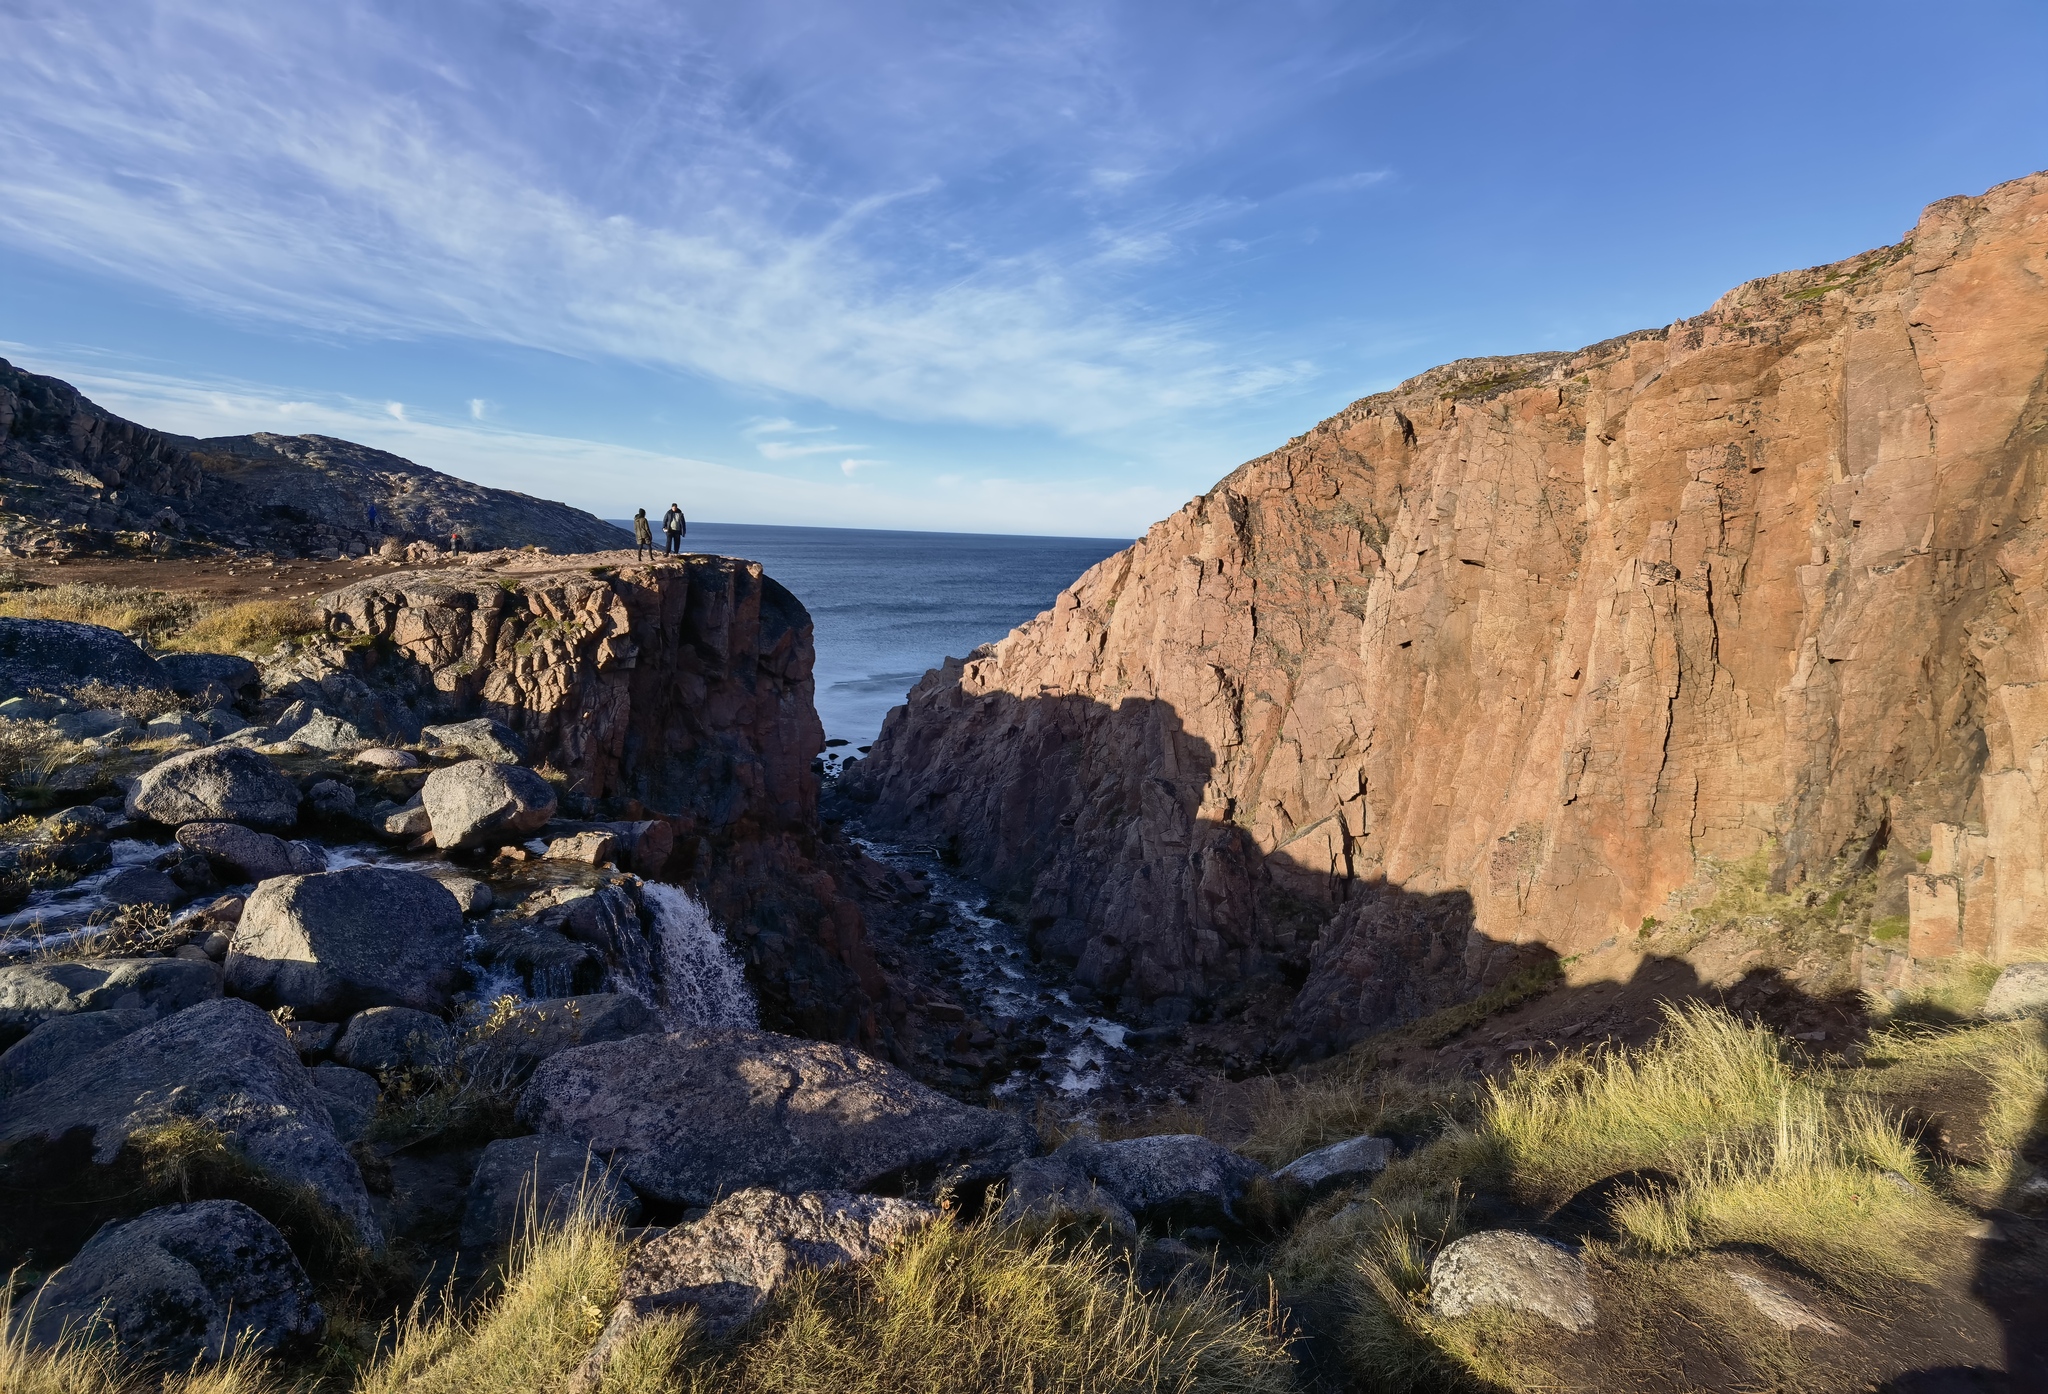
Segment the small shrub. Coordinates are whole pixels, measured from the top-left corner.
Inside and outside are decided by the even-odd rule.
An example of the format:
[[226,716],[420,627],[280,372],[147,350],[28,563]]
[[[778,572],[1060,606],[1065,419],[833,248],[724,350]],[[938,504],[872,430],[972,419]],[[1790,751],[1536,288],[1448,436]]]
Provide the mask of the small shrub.
[[136,720],[146,722],[158,716],[186,709],[186,703],[175,692],[123,686],[92,679],[71,690],[67,695],[81,707],[88,709],[115,709]]

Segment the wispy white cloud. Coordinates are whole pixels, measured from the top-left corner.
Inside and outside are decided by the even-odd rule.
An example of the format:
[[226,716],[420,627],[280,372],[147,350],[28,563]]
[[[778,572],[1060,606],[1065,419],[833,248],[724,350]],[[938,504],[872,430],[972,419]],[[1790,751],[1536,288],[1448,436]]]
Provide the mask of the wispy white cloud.
[[481,421],[485,419],[488,405],[487,401],[482,398],[471,398],[468,403],[469,413],[472,420]]
[[[1139,182],[1116,172],[1151,165],[1179,139],[1134,117],[1089,4],[1056,5],[945,40],[920,72],[896,62],[864,78],[862,115],[889,124],[888,158],[853,159],[853,133],[797,121],[797,94],[861,66],[821,50],[791,70],[747,65],[753,54],[793,63],[792,17],[773,7],[757,19],[627,0],[602,5],[284,6],[254,0],[107,0],[87,19],[60,0],[21,0],[0,10],[0,50],[12,54],[0,120],[0,239],[56,260],[158,287],[221,316],[339,336],[451,336],[675,368],[738,386],[906,419],[1101,431],[1244,400],[1299,380],[1301,369],[1233,349],[1214,323],[1138,301],[1116,276],[1172,254],[1177,230],[1214,214],[1214,202],[1153,206],[1092,225],[1083,257],[1059,234],[1011,243],[963,220],[950,191],[1055,126],[1067,133],[1122,128],[1085,184],[1112,193]],[[825,38],[841,45],[859,29],[847,22]]]
[[867,447],[831,441],[797,442],[773,439],[764,439],[755,441],[755,448],[762,457],[771,460],[797,459],[811,456],[841,453],[849,449],[861,449]]
[[394,419],[402,422],[406,420],[406,410],[404,404],[398,401],[387,401],[384,406],[385,413]]

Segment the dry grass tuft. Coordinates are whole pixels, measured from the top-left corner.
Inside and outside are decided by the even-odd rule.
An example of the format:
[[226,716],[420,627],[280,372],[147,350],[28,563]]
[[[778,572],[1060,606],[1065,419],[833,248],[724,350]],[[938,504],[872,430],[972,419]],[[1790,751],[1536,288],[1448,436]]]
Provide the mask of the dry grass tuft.
[[248,1353],[238,1353],[217,1365],[167,1374],[125,1359],[108,1343],[69,1342],[50,1350],[31,1347],[27,1341],[25,1315],[18,1325],[14,1298],[10,1289],[0,1292],[0,1389],[10,1394],[277,1394],[278,1387],[261,1360]]
[[111,628],[134,637],[156,641],[195,622],[205,606],[196,597],[94,583],[68,583],[52,586],[16,589],[0,592],[0,617],[70,621]]
[[248,600],[206,612],[188,626],[165,637],[161,646],[172,651],[234,653],[252,657],[264,657],[285,642],[318,632],[321,628],[311,608],[302,601],[291,599]]

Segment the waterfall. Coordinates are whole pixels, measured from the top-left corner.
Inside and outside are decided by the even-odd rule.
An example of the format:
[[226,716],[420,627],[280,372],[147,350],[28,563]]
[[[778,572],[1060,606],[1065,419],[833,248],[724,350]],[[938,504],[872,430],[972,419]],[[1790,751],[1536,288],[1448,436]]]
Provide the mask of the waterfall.
[[757,1027],[757,1010],[740,963],[705,907],[682,888],[649,882],[642,886],[643,904],[651,911],[655,938],[654,955],[659,981],[658,1012],[669,1030],[715,1027]]

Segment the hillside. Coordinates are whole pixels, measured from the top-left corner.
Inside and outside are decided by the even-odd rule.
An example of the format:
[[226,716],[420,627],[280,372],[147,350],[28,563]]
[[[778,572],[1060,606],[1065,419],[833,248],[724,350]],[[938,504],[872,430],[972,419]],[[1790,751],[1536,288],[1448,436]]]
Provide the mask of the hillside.
[[458,527],[468,546],[480,549],[535,546],[563,554],[603,550],[621,542],[616,528],[567,505],[470,483],[386,452],[326,436],[253,435],[197,439],[158,432],[106,412],[59,379],[30,374],[0,359],[0,548],[16,556],[171,555],[222,549],[301,557],[376,548],[389,539],[443,541]]
[[1290,998],[1276,1029],[1311,1055],[1571,956],[1640,943],[1680,954],[1659,932],[1715,903],[1738,871],[1759,865],[1757,895],[1815,922],[1819,950],[1871,989],[1898,988],[1957,953],[2010,961],[2045,949],[2041,788],[2048,771],[2048,525],[2041,520],[2048,423],[2048,174],[1933,204],[1899,245],[1742,285],[1696,317],[1569,352],[1452,363],[1361,401],[1231,475],[1075,582],[1049,611],[990,648],[926,676],[852,779],[877,829],[953,847],[1090,989],[1164,1021],[1232,1014],[1256,989]]

